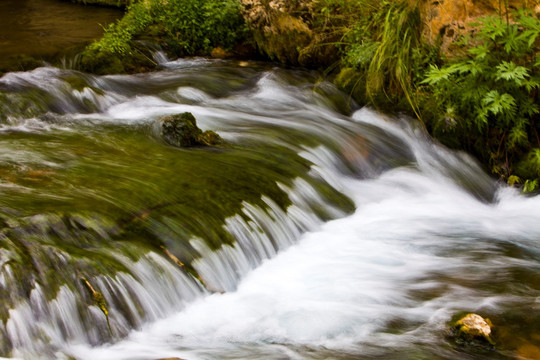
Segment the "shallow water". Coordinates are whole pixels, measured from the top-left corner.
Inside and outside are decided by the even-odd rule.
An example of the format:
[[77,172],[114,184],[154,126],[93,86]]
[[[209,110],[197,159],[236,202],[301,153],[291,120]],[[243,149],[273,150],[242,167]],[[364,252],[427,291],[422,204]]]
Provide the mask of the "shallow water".
[[[100,77],[47,67],[0,77],[0,98],[3,108],[0,129],[0,215],[2,220],[0,290],[2,299],[0,336],[3,356],[30,359],[153,359],[173,357],[189,359],[483,359],[535,358],[540,340],[539,313],[540,307],[540,197],[527,197],[490,179],[466,154],[449,151],[432,142],[414,120],[388,117],[350,103],[348,98],[314,72],[276,68],[266,64],[190,59],[162,62],[159,70],[148,74]],[[216,130],[227,142],[225,147],[180,149],[167,146],[160,137],[160,116],[192,111],[202,129]],[[493,320],[496,347],[464,346],[454,343],[446,326],[453,316],[472,311]],[[84,282],[103,295],[108,309],[108,320]],[[87,83],[73,88],[74,77]]]

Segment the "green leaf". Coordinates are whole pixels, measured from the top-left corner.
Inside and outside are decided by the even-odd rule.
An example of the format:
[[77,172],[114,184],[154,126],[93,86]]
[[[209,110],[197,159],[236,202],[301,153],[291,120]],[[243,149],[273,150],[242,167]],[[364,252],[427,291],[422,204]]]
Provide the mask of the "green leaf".
[[520,43],[518,30],[516,26],[509,26],[506,31],[505,36],[501,39],[501,43],[504,45],[504,50],[509,54],[514,51],[518,51]]
[[509,81],[515,81],[518,85],[522,85],[526,79],[529,75],[529,70],[522,66],[518,66],[513,62],[508,62],[504,61],[496,67],[496,79],[499,80],[503,79]]
[[440,69],[435,65],[430,65],[430,69],[427,71],[425,79],[420,83],[424,84],[435,85],[443,80],[447,80],[448,78],[454,71],[451,67],[448,66]]
[[525,193],[529,193],[535,191],[537,188],[538,190],[538,180],[534,179],[536,180],[526,180],[522,192]]
[[521,86],[525,86],[525,87],[529,93],[530,92],[535,88],[538,88],[540,85],[540,83],[538,79],[536,78],[529,78],[522,82]]
[[506,29],[506,25],[503,21],[499,16],[486,16],[480,20],[480,27],[479,32],[481,36],[487,39],[494,40],[505,35]]
[[488,124],[488,111],[486,108],[482,107],[481,107],[477,110],[476,119],[476,120],[479,131],[482,131],[483,127]]
[[375,53],[377,49],[380,45],[380,42],[376,42],[369,40],[367,40],[360,43],[354,43],[346,53],[345,61],[350,65],[357,68],[361,68],[368,65],[372,60]]
[[520,183],[521,181],[521,180],[518,176],[514,175],[512,175],[508,177],[508,181],[507,182],[509,186],[513,186]]
[[520,100],[519,107],[520,113],[529,117],[531,117],[534,115],[539,113],[539,105],[531,98],[529,97],[525,99],[521,101]]
[[492,90],[483,98],[482,102],[488,112],[489,111],[495,115],[506,112],[515,112],[515,107],[516,103],[514,97],[507,93],[501,94],[496,90]]
[[540,148],[535,148],[528,153],[527,158],[528,163],[533,169],[537,174],[540,174]]
[[453,72],[459,72],[460,74],[464,74],[469,73],[474,76],[479,75],[477,74],[482,74],[484,70],[484,66],[481,64],[473,60],[469,60],[469,61],[458,63],[451,66]]
[[540,20],[534,16],[527,15],[522,10],[518,19],[518,23],[525,29],[519,36],[520,40],[526,41],[529,47],[532,47],[536,40],[536,39],[540,34]]
[[473,55],[474,55],[476,60],[482,60],[486,58],[486,57],[489,53],[489,49],[487,45],[480,45],[478,46],[477,46],[468,50],[469,53]]
[[534,30],[527,30],[520,34],[519,39],[527,42],[528,46],[531,48],[539,34],[539,32]]
[[509,148],[513,148],[520,145],[525,145],[529,142],[527,132],[521,127],[517,126],[513,127],[509,134],[508,140],[508,144]]

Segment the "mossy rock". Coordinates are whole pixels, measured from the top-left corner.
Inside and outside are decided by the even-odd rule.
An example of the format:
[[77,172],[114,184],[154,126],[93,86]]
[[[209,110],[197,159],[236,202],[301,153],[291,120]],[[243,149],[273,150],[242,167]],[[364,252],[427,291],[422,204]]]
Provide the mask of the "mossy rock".
[[261,28],[255,29],[254,34],[255,41],[260,51],[265,54],[271,59],[286,64],[299,65],[299,49],[305,48],[310,44],[312,37],[312,33],[308,26],[300,19],[284,13],[278,12],[269,14],[270,20],[268,25]]
[[220,144],[223,142],[217,133],[210,131],[203,132],[197,125],[195,117],[190,112],[184,113],[163,118],[161,127],[163,139],[170,145],[177,147],[208,146],[212,146]]
[[327,68],[332,66],[332,65],[340,60],[340,52],[336,50],[335,44],[342,40],[333,34],[328,35],[326,34],[315,34],[312,39],[309,45],[305,46],[299,50],[298,61],[299,65],[310,68]]
[[110,74],[118,74],[125,73],[126,70],[122,61],[119,56],[102,52],[91,50],[84,51],[81,56],[80,67],[82,71],[91,73],[99,75]]
[[366,75],[352,68],[343,68],[335,78],[333,82],[340,89],[351,96],[355,100],[361,104],[365,104],[368,103],[368,98],[366,92]]
[[208,130],[200,134],[198,138],[198,142],[202,145],[209,146],[213,146],[218,145],[223,143],[222,139],[218,134],[213,131],[209,130]]
[[87,48],[81,55],[81,59],[79,64],[79,68],[81,71],[100,75],[133,73],[146,72],[155,69],[156,63],[151,60],[150,57],[138,51],[133,51],[127,54],[123,55],[114,54],[106,51],[100,51],[95,49]]
[[490,345],[494,345],[494,342],[491,336],[492,332],[492,325],[490,319],[485,319],[479,315],[470,313],[461,318],[452,325],[452,329],[457,339],[458,340],[463,343],[474,343]]
[[6,73],[12,71],[28,71],[40,67],[44,65],[43,61],[28,55],[22,54],[21,55],[11,56],[0,60],[0,73]]

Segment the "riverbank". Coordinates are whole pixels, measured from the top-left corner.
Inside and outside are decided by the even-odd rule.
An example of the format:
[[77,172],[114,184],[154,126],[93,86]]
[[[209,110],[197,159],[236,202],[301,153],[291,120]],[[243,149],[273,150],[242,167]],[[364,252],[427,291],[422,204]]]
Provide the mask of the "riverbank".
[[[172,58],[188,56],[208,56],[222,58],[263,58],[283,64],[319,69],[358,103],[372,106],[384,112],[404,113],[419,119],[431,135],[447,146],[471,153],[495,176],[512,185],[520,186],[527,192],[537,189],[540,176],[539,98],[540,69],[539,51],[540,27],[538,2],[522,1],[501,2],[488,0],[473,3],[466,1],[440,1],[433,4],[422,1],[396,0],[303,0],[294,2],[251,0],[146,0],[131,4],[122,1],[107,5],[129,6],[124,18],[106,28],[104,36],[90,45],[76,57],[72,67],[95,74],[132,73],[154,70],[157,65],[152,55],[158,47]],[[22,69],[36,67],[35,58],[28,57],[19,59]]]
[[399,0],[395,1],[351,0],[298,1],[293,3],[277,0],[269,1],[243,0],[245,17],[253,32],[257,48],[273,60],[294,65],[323,68],[333,78],[335,83],[361,104],[367,104],[386,112],[402,112],[419,119],[431,135],[447,146],[472,153],[493,175],[512,185],[521,186],[525,192],[536,190],[540,176],[539,97],[540,7],[537,2],[521,1],[441,1],[435,2]]
[[196,55],[220,57],[263,57],[283,64],[320,69],[356,101],[389,112],[401,112],[418,118],[432,135],[447,146],[472,153],[495,176],[512,185],[522,186],[525,191],[536,190],[540,174],[540,140],[538,136],[539,34],[538,4],[526,1],[496,2],[487,0],[473,3],[465,1],[443,1],[431,4],[421,1],[330,0],[318,1],[307,0],[288,2],[280,0],[170,1],[147,0],[131,5],[124,19],[108,28],[104,37],[87,48],[82,55],[80,66],[82,70],[100,74],[144,71],[155,67],[147,43],[157,44],[172,57]]

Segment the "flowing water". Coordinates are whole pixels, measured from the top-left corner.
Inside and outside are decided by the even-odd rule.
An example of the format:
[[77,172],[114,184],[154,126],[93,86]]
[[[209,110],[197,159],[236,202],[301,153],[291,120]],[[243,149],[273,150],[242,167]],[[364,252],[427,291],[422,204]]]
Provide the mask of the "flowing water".
[[[171,357],[190,359],[538,359],[540,336],[540,197],[523,195],[490,179],[471,158],[433,143],[414,120],[385,116],[358,106],[314,72],[275,68],[270,65],[194,59],[168,61],[160,56],[161,69],[145,74],[101,77],[53,68],[9,73],[0,78],[0,299],[0,356],[25,359],[148,360]],[[227,143],[215,148],[172,148],[161,139],[161,117],[184,112],[193,112],[202,130],[215,130]],[[446,324],[464,312],[475,312],[493,321],[496,348],[455,343]]]

